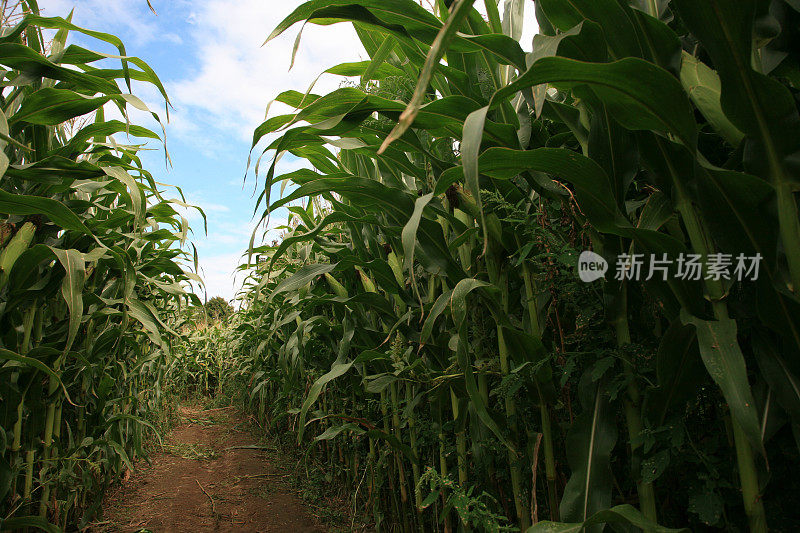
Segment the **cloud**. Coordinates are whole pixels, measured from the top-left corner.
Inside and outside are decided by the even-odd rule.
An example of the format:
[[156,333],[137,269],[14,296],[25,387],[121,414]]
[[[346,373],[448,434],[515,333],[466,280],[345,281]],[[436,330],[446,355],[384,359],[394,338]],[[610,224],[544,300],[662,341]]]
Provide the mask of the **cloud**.
[[[234,274],[236,267],[242,262],[239,252],[201,257],[199,275],[204,279],[206,292],[208,299],[217,296],[221,296],[227,300],[232,300],[235,294],[241,279],[236,280]],[[202,297],[204,292],[199,288],[196,292]]]
[[254,232],[256,236],[253,246],[258,246],[264,243],[271,243],[271,241],[280,237],[283,230],[279,228],[287,225],[288,221],[286,210],[279,210],[269,218],[268,225],[254,221],[244,224],[232,221],[219,221],[209,232],[208,237],[195,239],[199,249],[215,249],[227,245],[237,245],[237,249],[241,250],[241,253],[246,253],[250,239]]
[[[189,77],[169,83],[168,89],[175,105],[178,125],[172,128],[182,135],[195,137],[199,150],[212,157],[222,143],[207,142],[211,139],[232,136],[241,141],[251,142],[253,129],[264,120],[267,106],[280,92],[290,89],[304,92],[324,70],[340,63],[362,60],[368,58],[350,23],[340,23],[324,26],[310,24],[304,25],[293,68],[289,70],[295,39],[301,27],[299,23],[262,47],[263,42],[271,31],[293,8],[292,3],[257,0],[210,0],[196,4],[187,18],[190,26],[186,39],[193,42],[199,65]],[[523,49],[530,50],[532,37],[537,29],[531,5],[527,7],[522,42]],[[339,87],[343,78],[325,74],[315,83],[314,92],[324,94]],[[277,103],[270,108],[270,115],[290,111],[287,106]],[[202,130],[206,135],[196,136],[197,130]]]
[[[305,91],[317,75],[326,69],[341,62],[358,60],[366,56],[350,24],[338,24],[322,27],[310,24],[305,28],[293,69],[289,71],[292,50],[298,26],[262,47],[267,34],[291,11],[290,3],[265,2],[261,0],[211,0],[196,6],[187,19],[191,24],[187,38],[193,41],[199,65],[190,77],[168,84],[178,113],[189,115],[181,118],[190,127],[212,126],[218,135],[234,135],[238,140],[249,141],[256,126],[264,120],[267,104],[281,92],[290,89]],[[319,89],[326,91],[338,87],[341,78],[329,77],[318,82]]]
[[[175,109],[171,114],[169,131],[188,141],[206,156],[219,158],[227,149],[231,136],[238,142],[251,140],[254,128],[264,120],[267,106],[280,92],[289,89],[305,91],[320,73],[338,63],[368,58],[351,25],[344,23],[322,26],[308,24],[304,27],[293,69],[289,71],[293,47],[301,25],[296,25],[266,45],[261,46],[269,33],[293,8],[292,4],[260,0],[207,0],[203,2],[176,0],[162,7],[156,2],[156,9],[165,17],[182,18],[185,25],[174,31],[164,31],[162,20],[152,14],[143,0],[81,0],[75,9],[75,23],[95,28],[101,20],[105,30],[124,29],[132,38],[130,49],[157,42],[173,45],[185,44],[180,53],[194,53],[195,64],[186,77],[164,80]],[[67,15],[75,0],[39,0],[43,11],[49,15]],[[135,91],[154,110],[163,112],[163,105],[152,87],[138,84]],[[522,47],[530,51],[532,37],[537,28],[532,7],[527,6]],[[342,77],[325,75],[317,83],[314,91],[322,94],[338,87],[342,81]],[[276,104],[270,112],[274,115],[286,106]]]
[[185,203],[186,205],[173,204],[172,206],[178,214],[187,220],[193,231],[193,235],[198,238],[204,234],[202,221],[203,215],[197,208],[201,209],[206,216],[209,227],[213,227],[219,217],[224,216],[231,213],[231,209],[228,205],[208,200],[203,193],[195,192],[185,192],[183,201],[175,189],[168,187],[163,195],[167,199],[179,201]]
[[276,168],[276,173],[284,174],[296,171],[302,169],[312,169],[313,165],[307,160],[298,158],[291,155],[286,155],[278,161]]
[[177,36],[173,33],[163,33],[159,31],[156,19],[149,10],[147,3],[141,0],[83,0],[79,2],[72,0],[40,0],[38,4],[44,16],[59,16],[66,17],[74,7],[73,23],[84,28],[96,29],[98,21],[106,21],[116,28],[125,30],[133,36],[133,42],[127,44],[139,46],[162,40],[174,42]]
[[[252,232],[256,226],[255,222],[245,226],[231,223],[221,223],[216,225],[206,238],[195,238],[194,242],[198,248],[200,270],[199,274],[204,280],[208,297],[221,296],[228,300],[233,299],[247,273],[236,270],[240,265],[247,262],[246,247]],[[279,238],[282,230],[276,229],[287,224],[287,219],[283,217],[273,217],[266,232],[263,227],[259,229],[259,235],[264,234],[264,242],[268,243]],[[219,249],[230,248],[232,244],[236,252],[219,253]],[[197,293],[202,295],[203,291],[198,289]],[[241,247],[244,240],[245,246]]]

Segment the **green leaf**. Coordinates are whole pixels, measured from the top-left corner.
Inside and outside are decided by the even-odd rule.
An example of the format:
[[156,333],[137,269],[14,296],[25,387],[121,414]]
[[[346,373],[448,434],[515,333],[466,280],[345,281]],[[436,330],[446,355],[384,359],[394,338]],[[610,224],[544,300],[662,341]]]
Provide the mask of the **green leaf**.
[[745,135],[732,124],[723,111],[721,103],[721,85],[718,74],[695,57],[683,51],[680,75],[681,82],[693,102],[709,122],[714,129],[718,132],[733,146],[738,146]]
[[45,215],[62,228],[77,231],[83,234],[92,235],[92,233],[74,213],[62,203],[51,198],[18,194],[12,194],[0,189],[0,213],[19,215],[31,215],[38,214]]
[[49,367],[37,359],[21,355],[15,352],[5,349],[0,348],[0,360],[14,361],[38,370],[46,374],[57,382],[61,387],[68,402],[72,403],[66,388],[58,373],[55,372]]
[[160,330],[158,321],[144,304],[137,299],[130,299],[126,301],[128,308],[128,314],[142,324],[153,342],[162,346],[164,342]]
[[50,523],[46,519],[36,516],[19,516],[11,518],[0,519],[0,530],[7,531],[14,531],[25,530],[28,528],[33,528],[50,533],[61,533],[62,531],[58,526]]
[[[377,51],[372,56],[372,60],[368,62],[366,68],[363,70],[360,83],[365,84],[369,81],[376,78],[376,74],[382,67],[387,66],[385,62],[389,56],[396,44],[394,40],[391,36],[386,36]],[[401,74],[403,72],[398,69]]]
[[725,505],[721,496],[707,484],[691,489],[689,493],[689,505],[688,510],[697,515],[700,520],[707,525],[714,526],[718,524],[724,511]]
[[[623,126],[632,130],[650,130],[671,133],[687,146],[693,149],[696,145],[697,131],[690,102],[679,81],[665,70],[639,58],[627,58],[611,63],[588,63],[560,57],[546,57],[537,61],[519,78],[493,95],[492,105],[522,89],[546,83],[560,84],[565,87],[572,87],[581,84],[587,84],[608,109],[610,114]],[[629,83],[634,78],[638,83]]]
[[560,515],[563,520],[574,522],[587,522],[586,531],[602,531],[602,522],[589,522],[595,513],[609,508],[611,503],[612,477],[610,462],[610,456],[617,439],[617,429],[603,381],[595,383],[588,372],[583,377],[579,385],[579,394],[585,411],[575,419],[567,435],[566,444],[567,457],[572,473],[565,487],[560,507]]
[[639,510],[628,504],[623,504],[598,512],[582,523],[558,523],[547,521],[542,521],[528,529],[526,533],[580,533],[598,528],[590,527],[605,524],[618,524],[635,528],[650,533],[671,533],[688,532],[688,528],[678,529],[673,529],[660,526],[645,518]]
[[769,338],[762,334],[758,334],[753,337],[753,348],[760,371],[779,403],[791,418],[794,424],[800,424],[800,379],[795,365],[790,364],[780,353],[775,345]]
[[62,285],[61,293],[68,306],[70,314],[68,335],[64,351],[65,355],[70,350],[75,339],[82,320],[84,307],[83,296],[83,289],[85,278],[85,259],[82,253],[73,249],[65,250],[49,247],[62,265],[65,271],[65,275]]
[[621,3],[614,0],[542,0],[542,9],[551,25],[565,32],[585,20],[594,21],[603,28],[608,48],[612,56],[617,59],[629,56],[641,57],[642,50],[637,38],[637,33],[627,9]]
[[120,167],[103,167],[103,171],[109,176],[117,180],[125,186],[129,190],[131,204],[137,224],[140,224],[143,220],[146,205],[145,198],[139,185],[130,174]]
[[332,224],[340,223],[346,221],[368,223],[373,221],[377,223],[376,219],[372,217],[359,217],[338,211],[335,211],[327,215],[312,229],[305,233],[300,234],[295,230],[292,235],[282,239],[277,249],[272,255],[270,261],[269,270],[271,270],[274,264],[289,248],[297,243],[311,241],[321,233],[326,228]]
[[777,81],[755,71],[751,65],[754,20],[759,0],[742,0],[735,2],[716,0],[677,0],[673,3],[678,9],[681,16],[701,42],[712,59],[721,79],[721,104],[726,116],[736,127],[758,143],[763,159],[753,164],[762,170],[763,177],[768,176],[776,183],[791,179],[797,183],[797,178],[787,171],[785,158],[797,153],[800,148],[800,118],[795,100],[789,90]]
[[388,443],[390,447],[400,452],[412,463],[419,463],[419,458],[415,455],[410,447],[402,442],[396,435],[389,434],[377,429],[373,429],[368,431],[367,432],[367,436],[371,438],[384,440]]
[[675,2],[681,17],[704,46],[720,76],[722,89],[721,100],[722,108],[729,120],[748,137],[744,154],[745,170],[770,182],[776,189],[776,199],[781,239],[788,264],[794,292],[800,287],[800,221],[794,192],[799,182],[796,163],[800,150],[800,114],[794,97],[790,90],[778,81],[756,71],[751,66],[756,19],[764,4],[758,0],[743,0],[735,2],[716,0],[680,0]]
[[[12,472],[11,467],[5,457],[0,457],[0,499],[5,498],[11,487],[11,483],[14,476]],[[3,439],[3,449],[6,449],[5,439]],[[2,527],[1,522],[0,527]]]
[[440,295],[435,302],[425,319],[420,335],[420,343],[424,344],[432,335],[433,328],[438,317],[443,313],[450,301],[452,294],[452,290],[448,290]]
[[642,483],[652,483],[660,477],[669,465],[670,461],[670,454],[669,450],[662,450],[656,454],[643,460],[641,463],[641,477]]
[[467,296],[476,289],[489,287],[491,284],[470,278],[460,280],[453,290],[450,301],[452,314],[458,330],[458,340],[456,350],[458,361],[464,374],[466,387],[471,402],[479,419],[512,453],[517,454],[516,448],[500,428],[498,421],[492,418],[488,411],[488,407],[479,391],[473,372],[473,364],[469,357],[470,345],[467,333],[467,323],[466,319],[467,307]]
[[610,188],[618,208],[624,212],[625,201],[629,188],[640,168],[639,161],[639,153],[636,146],[634,135],[618,125],[606,106],[602,105],[596,105],[592,116],[588,144],[588,156],[602,167],[608,179]]
[[488,231],[483,208],[479,182],[479,157],[485,124],[489,110],[489,105],[471,113],[464,122],[461,146],[461,156],[465,181],[468,190],[475,200],[480,214],[480,225],[483,229],[484,237],[483,253],[485,254],[488,248]]
[[[307,21],[319,24],[327,24],[347,20],[376,28],[386,32],[391,32],[403,45],[402,49],[404,53],[420,63],[424,63],[424,54],[419,49],[419,40],[432,48],[444,25],[427,10],[411,0],[312,0],[304,3],[298,7],[279,24],[268,37],[265,44],[279,35],[298,22]],[[508,64],[521,67],[523,52],[516,41],[504,35],[483,35],[473,36],[457,34],[452,37],[450,49],[461,52],[485,52]]]
[[31,77],[44,77],[55,80],[61,80],[85,89],[108,94],[116,94],[120,92],[116,84],[104,79],[58,65],[29,47],[20,43],[0,43],[0,63]]
[[109,425],[121,420],[129,420],[146,427],[151,430],[161,445],[162,441],[160,433],[153,424],[142,418],[131,414],[123,413],[118,413],[106,419],[106,423]]
[[701,356],[707,370],[715,382],[720,388],[727,402],[732,414],[738,421],[754,448],[764,453],[759,420],[747,375],[745,360],[740,348],[737,337],[737,325],[735,320],[731,319],[708,321],[682,313],[681,319],[684,324],[691,324],[695,326]]
[[582,209],[600,232],[619,233],[619,228],[632,227],[619,209],[610,185],[610,180],[600,165],[588,158],[570,150],[558,148],[541,148],[533,150],[513,150],[506,148],[491,148],[482,153],[479,158],[473,158],[473,152],[467,153],[465,147],[461,149],[464,171],[473,196],[477,190],[478,166],[481,172],[497,178],[509,178],[519,172],[520,168],[544,172],[563,177],[575,185]]
[[414,211],[402,231],[401,237],[403,246],[404,260],[404,269],[409,270],[413,267],[414,255],[417,242],[417,231],[425,208],[434,196],[432,192],[418,198],[415,203]]
[[420,107],[424,101],[432,78],[440,61],[459,28],[471,11],[474,0],[456,0],[445,23],[440,30],[431,46],[421,70],[415,90],[410,101],[392,131],[383,143],[379,152],[383,152],[394,140],[401,137],[408,129],[414,121]]
[[337,264],[318,264],[306,265],[302,267],[294,274],[290,277],[281,281],[270,294],[268,298],[268,303],[276,296],[282,293],[298,289],[305,286],[318,277],[331,272],[336,268]]
[[342,425],[328,427],[323,433],[315,437],[315,441],[329,440],[333,439],[343,432],[347,431],[355,435],[359,435],[363,434],[367,431],[353,423],[340,424]]
[[696,340],[696,334],[694,328],[682,324],[679,320],[675,320],[663,335],[656,355],[657,387],[649,392],[647,407],[651,414],[653,422],[658,425],[662,425],[671,410],[682,413],[686,402],[696,397],[697,388],[701,385],[704,374]]
[[20,122],[43,125],[56,125],[97,110],[110,100],[109,96],[97,97],[89,97],[67,89],[43,88],[24,98],[21,108],[9,118],[9,123],[12,129]]
[[329,372],[322,376],[313,383],[309,390],[308,394],[303,403],[300,412],[300,416],[298,424],[298,443],[302,442],[302,438],[304,433],[306,415],[311,407],[316,401],[324,388],[329,382],[343,375],[353,366],[353,362],[344,363],[342,362],[335,362],[332,366]]

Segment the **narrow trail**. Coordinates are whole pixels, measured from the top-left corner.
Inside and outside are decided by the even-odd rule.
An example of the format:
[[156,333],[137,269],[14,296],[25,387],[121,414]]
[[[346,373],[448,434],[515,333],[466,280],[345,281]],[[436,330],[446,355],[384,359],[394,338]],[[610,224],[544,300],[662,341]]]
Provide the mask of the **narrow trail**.
[[322,533],[326,530],[315,523],[310,513],[285,480],[289,475],[274,466],[264,449],[255,448],[255,438],[243,429],[244,421],[233,409],[203,410],[197,407],[181,406],[180,423],[164,440],[164,445],[151,454],[152,466],[140,461],[132,476],[109,492],[105,501],[101,531],[134,532],[269,532]]

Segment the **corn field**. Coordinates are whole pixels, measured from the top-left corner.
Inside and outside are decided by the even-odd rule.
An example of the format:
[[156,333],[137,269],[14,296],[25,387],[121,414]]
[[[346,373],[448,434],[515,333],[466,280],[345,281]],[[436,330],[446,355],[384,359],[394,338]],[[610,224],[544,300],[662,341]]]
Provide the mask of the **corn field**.
[[[35,6],[0,37],[0,64],[5,66],[0,129],[4,152],[0,210],[5,218],[0,273],[2,335],[0,528],[85,526],[104,487],[130,467],[176,389],[234,395],[272,438],[287,438],[349,494],[351,508],[375,530],[411,532],[796,531],[800,525],[800,221],[795,193],[800,182],[800,6],[795,0],[430,0],[313,0],[301,3],[266,39],[307,24],[351,23],[369,58],[328,68],[345,81],[328,95],[303,87],[289,88],[275,99],[294,111],[269,117],[254,131],[250,166],[261,181],[254,212],[265,224],[279,208],[291,213],[282,240],[268,245],[254,237],[239,270],[246,275],[235,314],[219,323],[184,309],[200,301],[180,288],[195,278],[181,245],[188,232],[176,206],[136,157],[137,147],[108,142],[117,132],[158,139],[149,129],[103,118],[102,105],[139,106],[141,102],[119,88],[133,80],[154,84],[169,103],[155,72],[125,51],[116,38],[37,16]],[[63,42],[70,30],[119,46],[118,68],[92,66],[107,57]],[[587,253],[608,270],[586,282],[578,276]],[[303,159],[310,166],[281,175],[276,165],[285,153]],[[529,54],[520,43],[525,27],[539,26]],[[53,43],[43,45],[42,30],[58,30]],[[75,118],[95,116],[75,131]]]
[[[82,529],[97,511],[104,488],[143,455],[143,443],[151,438],[165,403],[168,370],[181,307],[198,298],[186,294],[181,283],[197,277],[180,266],[193,259],[178,247],[186,239],[188,226],[178,210],[185,202],[163,196],[172,193],[141,165],[139,144],[119,144],[112,135],[159,140],[161,135],[128,121],[128,109],[150,110],[130,90],[133,81],[152,85],[167,99],[161,81],[147,64],[128,53],[117,37],[77,27],[67,19],[41,17],[35,1],[27,0],[23,12],[3,1],[4,18],[0,46],[3,87],[0,97],[0,211],[2,215],[0,265],[0,479],[0,530],[42,529],[52,531]],[[117,58],[65,43],[70,31],[118,49]],[[126,120],[105,120],[104,105],[113,105]]]
[[[335,66],[328,72],[361,78],[326,95],[288,90],[276,98],[297,111],[267,119],[254,133],[254,144],[271,133],[275,139],[253,157],[267,170],[258,210],[265,218],[281,206],[291,206],[292,228],[278,245],[253,248],[260,261],[247,286],[235,326],[232,371],[251,384],[250,405],[274,427],[290,430],[354,490],[353,500],[381,530],[473,530],[590,531],[682,528],[766,531],[796,529],[798,406],[798,303],[800,240],[796,199],[798,136],[797,5],[791,2],[559,0],[483,2],[484,19],[469,1],[437,2],[432,11],[410,1],[305,1],[269,37],[302,23],[352,22],[370,60]],[[579,254],[590,249],[614,265],[622,254],[673,260],[669,276],[606,276],[605,282],[583,283],[575,276]],[[714,257],[761,256],[757,280],[704,275],[682,280],[675,270],[680,255],[696,254],[707,275]],[[308,160],[314,168],[276,176],[275,160],[284,151]],[[540,27],[529,55],[519,45],[524,23]],[[271,186],[285,181],[295,186],[280,198],[270,198]]]

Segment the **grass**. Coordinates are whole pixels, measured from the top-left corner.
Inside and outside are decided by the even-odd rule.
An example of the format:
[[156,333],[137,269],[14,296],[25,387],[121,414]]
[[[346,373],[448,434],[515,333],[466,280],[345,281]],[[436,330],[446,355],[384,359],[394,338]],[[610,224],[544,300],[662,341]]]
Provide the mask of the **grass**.
[[180,414],[180,419],[189,424],[198,425],[204,427],[208,427],[220,424],[225,422],[230,418],[226,415],[212,415],[205,417]]
[[169,454],[187,459],[202,460],[212,460],[218,457],[219,455],[212,447],[200,444],[180,443],[174,444],[163,444],[162,449]]

